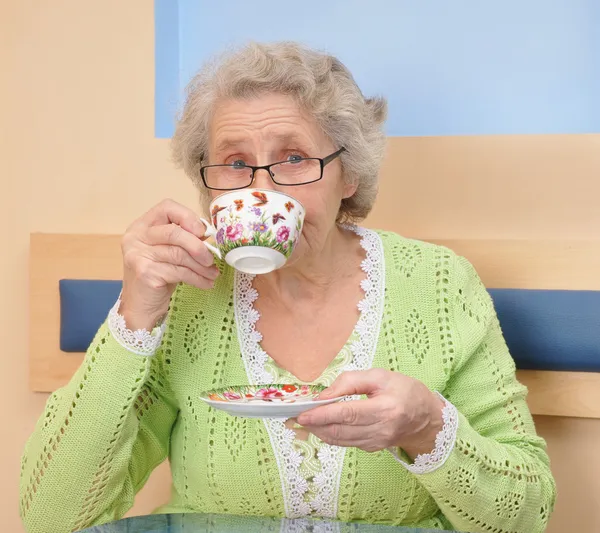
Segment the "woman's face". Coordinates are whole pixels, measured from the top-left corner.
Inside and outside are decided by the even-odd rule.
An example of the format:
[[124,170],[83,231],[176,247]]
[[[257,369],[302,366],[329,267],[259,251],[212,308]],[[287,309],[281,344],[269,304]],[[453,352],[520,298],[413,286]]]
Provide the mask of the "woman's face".
[[[291,97],[279,94],[266,94],[251,99],[219,101],[216,105],[209,131],[209,164],[226,164],[243,163],[254,166],[261,166],[302,157],[324,158],[342,147],[334,146],[312,117],[299,107]],[[324,167],[323,178],[319,181],[301,186],[281,186],[274,183],[266,170],[256,171],[252,188],[277,190],[295,197],[306,208],[306,213],[303,234],[288,264],[292,264],[309,251],[319,252],[335,224],[342,199],[350,196],[356,191],[356,186],[344,184],[340,160],[336,159]],[[213,197],[219,195],[220,191],[210,191]]]

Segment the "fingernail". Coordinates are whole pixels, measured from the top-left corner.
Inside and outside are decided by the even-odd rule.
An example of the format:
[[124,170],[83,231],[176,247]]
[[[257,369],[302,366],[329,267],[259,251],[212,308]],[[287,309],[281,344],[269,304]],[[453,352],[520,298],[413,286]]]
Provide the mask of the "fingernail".
[[310,425],[310,419],[308,416],[304,415],[300,415],[296,420],[297,424],[304,427]]
[[202,250],[198,253],[199,262],[204,266],[208,267],[212,267],[214,264],[214,257],[211,251],[205,248],[206,249]]
[[297,428],[301,427],[301,425],[298,420],[298,418],[290,418],[289,421],[293,426]]

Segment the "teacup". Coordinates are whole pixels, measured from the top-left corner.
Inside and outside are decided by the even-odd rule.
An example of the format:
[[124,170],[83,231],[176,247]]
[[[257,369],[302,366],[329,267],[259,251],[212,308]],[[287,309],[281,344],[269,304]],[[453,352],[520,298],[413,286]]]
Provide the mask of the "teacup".
[[305,210],[298,200],[284,193],[272,190],[258,189],[240,189],[219,195],[210,204],[212,223],[202,219],[207,228],[206,236],[215,238],[216,246],[205,242],[207,246],[218,258],[223,258],[231,267],[248,274],[265,274],[283,266],[291,255],[300,237],[304,220]]

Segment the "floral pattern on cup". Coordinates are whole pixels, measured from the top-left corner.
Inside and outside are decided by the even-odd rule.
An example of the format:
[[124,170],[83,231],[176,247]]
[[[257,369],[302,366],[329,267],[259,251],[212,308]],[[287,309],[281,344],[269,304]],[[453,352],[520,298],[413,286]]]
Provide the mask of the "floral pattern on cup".
[[247,403],[256,401],[294,403],[300,401],[314,401],[326,387],[318,385],[284,384],[267,384],[256,386],[233,386],[206,392],[201,395],[203,397],[213,401]]
[[227,193],[215,199],[211,205],[211,216],[213,225],[216,229],[216,242],[223,256],[232,250],[244,246],[258,246],[270,248],[280,252],[288,259],[300,237],[304,218],[304,210],[298,202],[287,195],[273,191],[266,191],[247,189],[233,193]]

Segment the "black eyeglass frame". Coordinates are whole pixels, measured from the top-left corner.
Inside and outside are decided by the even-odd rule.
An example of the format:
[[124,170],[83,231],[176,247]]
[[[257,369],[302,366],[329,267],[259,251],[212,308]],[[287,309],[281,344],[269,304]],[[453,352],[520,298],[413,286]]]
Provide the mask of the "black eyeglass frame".
[[[278,161],[265,166],[237,165],[227,165],[223,164],[202,166],[200,169],[201,178],[205,187],[210,190],[225,191],[241,190],[251,186],[255,178],[255,174],[257,170],[266,170],[274,183],[280,186],[299,186],[306,185],[320,181],[323,177],[323,173],[324,167],[339,156],[346,151],[345,146],[341,148],[329,155],[323,158],[301,158],[294,161]],[[279,165],[285,163],[295,162],[299,161],[318,161],[320,165],[320,174],[319,178],[309,181],[295,184],[283,183],[278,182],[271,171],[271,166]],[[247,168],[252,170],[250,182],[246,185],[239,187],[223,189],[209,186],[206,179],[205,174],[206,168],[225,167]]]

